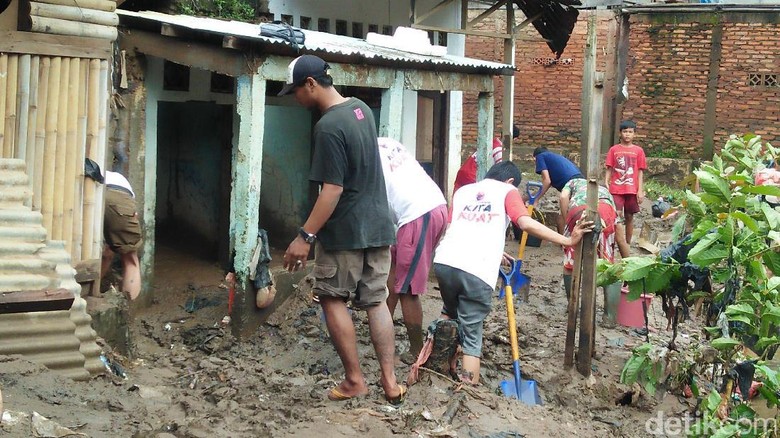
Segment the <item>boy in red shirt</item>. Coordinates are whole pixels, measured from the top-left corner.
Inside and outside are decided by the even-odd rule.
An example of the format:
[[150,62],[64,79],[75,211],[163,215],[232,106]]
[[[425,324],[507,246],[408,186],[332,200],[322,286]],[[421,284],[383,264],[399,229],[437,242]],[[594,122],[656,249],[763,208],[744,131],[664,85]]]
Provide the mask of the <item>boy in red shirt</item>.
[[643,170],[647,168],[645,154],[642,148],[633,143],[636,125],[631,119],[620,123],[620,133],[621,143],[615,145],[610,148],[606,157],[606,184],[609,188],[609,192],[612,194],[619,214],[625,218],[626,242],[630,244],[633,232],[633,215],[640,211],[639,203],[644,199],[643,178]]

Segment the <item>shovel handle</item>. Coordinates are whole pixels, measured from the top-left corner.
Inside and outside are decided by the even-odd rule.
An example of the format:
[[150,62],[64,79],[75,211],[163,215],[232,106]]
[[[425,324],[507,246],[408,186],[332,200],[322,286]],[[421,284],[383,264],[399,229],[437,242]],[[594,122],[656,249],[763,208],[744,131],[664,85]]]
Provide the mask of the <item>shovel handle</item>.
[[513,362],[519,363],[519,351],[517,334],[514,304],[511,285],[508,282],[505,287],[505,297],[507,312],[507,316]]
[[[529,201],[529,205],[534,206],[535,202],[541,193],[543,188],[543,184],[539,182],[534,181],[530,181],[526,183],[526,193],[528,197]],[[532,187],[534,188],[532,191]]]

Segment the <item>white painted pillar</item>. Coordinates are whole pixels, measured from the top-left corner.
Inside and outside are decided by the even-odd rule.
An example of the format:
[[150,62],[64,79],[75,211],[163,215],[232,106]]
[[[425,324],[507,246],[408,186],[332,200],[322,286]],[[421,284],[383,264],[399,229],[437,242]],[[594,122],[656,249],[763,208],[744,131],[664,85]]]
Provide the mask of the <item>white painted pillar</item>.
[[230,248],[235,257],[233,262],[239,286],[248,282],[250,261],[257,242],[261,179],[265,109],[265,101],[266,81],[258,74],[238,76],[237,81],[237,115],[239,119],[238,140],[233,152],[232,183],[230,206]]
[[402,136],[403,104],[404,79],[405,75],[403,71],[397,71],[394,81],[390,88],[383,91],[381,105],[379,132],[379,136],[391,138],[397,141],[402,142]]
[[492,92],[480,92],[478,96],[478,122],[477,145],[477,181],[481,180],[493,162],[491,155],[492,149],[493,130],[494,108],[494,97]]

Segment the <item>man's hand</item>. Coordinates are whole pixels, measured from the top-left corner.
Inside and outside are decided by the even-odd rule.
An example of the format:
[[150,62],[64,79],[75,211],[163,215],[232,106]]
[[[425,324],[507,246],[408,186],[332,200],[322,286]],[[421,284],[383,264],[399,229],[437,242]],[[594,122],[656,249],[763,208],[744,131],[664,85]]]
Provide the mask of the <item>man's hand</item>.
[[294,239],[289,245],[283,257],[284,268],[290,272],[294,272],[298,270],[306,267],[307,258],[310,251],[310,244],[306,242],[299,236]]
[[645,194],[643,190],[639,190],[637,194],[637,203],[640,204],[644,200],[645,196]]
[[594,221],[579,220],[572,231],[571,235],[569,238],[569,243],[565,246],[573,246],[577,244],[582,238],[584,234],[593,230],[594,226]]
[[505,252],[504,251],[501,264],[504,266],[508,267],[512,265],[510,264],[515,260],[512,256]]

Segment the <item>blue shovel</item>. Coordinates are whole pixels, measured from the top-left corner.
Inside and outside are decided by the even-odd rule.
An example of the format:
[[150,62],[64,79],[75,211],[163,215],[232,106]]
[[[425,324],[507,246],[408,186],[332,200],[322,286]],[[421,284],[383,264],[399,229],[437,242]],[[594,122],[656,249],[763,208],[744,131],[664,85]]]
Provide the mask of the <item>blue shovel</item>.
[[507,316],[510,335],[510,341],[512,353],[514,377],[514,380],[503,380],[500,384],[501,389],[505,397],[517,399],[528,405],[541,405],[541,398],[538,390],[537,383],[533,380],[522,379],[519,358],[519,352],[512,287],[510,280],[510,274],[515,271],[516,266],[519,262],[512,260],[510,263],[510,270],[508,274],[499,269],[499,274],[504,283],[504,293],[507,310]]
[[[516,261],[513,265],[511,272],[509,274],[509,283],[516,294],[525,286],[530,286],[530,278],[521,272],[523,258],[528,236],[527,232],[523,231]],[[529,200],[528,213],[533,217],[534,204],[541,192],[543,185],[538,182],[531,181],[526,184],[526,193]],[[503,298],[504,290],[499,291],[499,298]],[[534,190],[531,189],[533,186]]]

